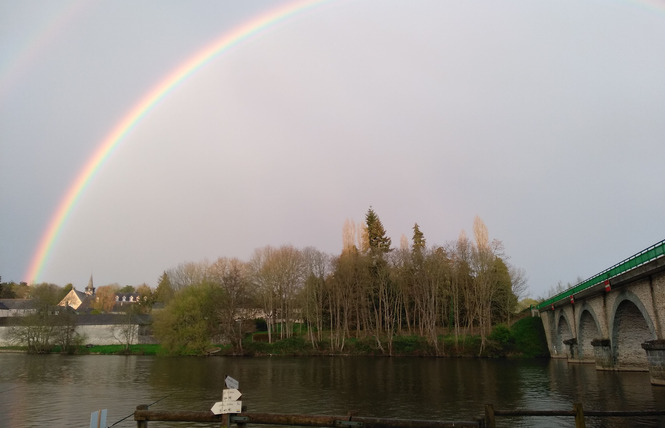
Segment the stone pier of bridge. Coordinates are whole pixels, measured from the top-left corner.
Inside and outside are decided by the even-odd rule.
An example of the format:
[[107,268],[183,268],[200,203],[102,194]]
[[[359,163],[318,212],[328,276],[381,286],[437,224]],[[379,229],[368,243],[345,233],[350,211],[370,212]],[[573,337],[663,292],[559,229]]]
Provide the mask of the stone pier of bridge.
[[665,256],[659,255],[665,247],[665,241],[661,241],[661,249],[649,261],[627,269],[619,274],[598,276],[599,282],[591,281],[583,287],[573,288],[542,303],[533,309],[533,314],[540,316],[544,327],[551,356],[555,358],[564,358],[573,363],[593,363],[598,370],[639,371],[649,371],[652,385],[665,385],[665,295]]

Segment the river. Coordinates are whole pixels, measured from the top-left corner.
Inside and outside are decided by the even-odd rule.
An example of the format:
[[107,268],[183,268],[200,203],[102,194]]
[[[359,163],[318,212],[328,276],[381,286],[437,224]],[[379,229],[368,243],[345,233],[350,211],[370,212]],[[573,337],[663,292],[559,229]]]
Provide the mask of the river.
[[[633,410],[665,408],[665,387],[653,387],[646,372],[599,372],[591,365],[571,365],[561,360],[490,360],[468,359],[334,357],[270,357],[252,358],[208,357],[168,358],[144,356],[75,356],[2,353],[0,357],[0,427],[88,427],[91,411],[108,408],[108,426],[133,413],[136,406],[162,400],[150,406],[152,410],[209,410],[216,401],[220,402],[226,374],[240,381],[241,399],[251,412],[344,415],[351,409],[361,416],[422,419],[469,420],[481,416],[485,403],[492,403],[498,409],[572,409],[572,402],[580,401],[589,410]],[[574,427],[574,419],[569,418],[535,418],[497,419],[498,426]],[[603,420],[587,418],[587,427],[626,426],[626,420]],[[629,426],[665,426],[665,418],[636,420],[632,418]],[[184,427],[188,424],[151,422],[150,427]],[[136,427],[132,416],[115,427]]]

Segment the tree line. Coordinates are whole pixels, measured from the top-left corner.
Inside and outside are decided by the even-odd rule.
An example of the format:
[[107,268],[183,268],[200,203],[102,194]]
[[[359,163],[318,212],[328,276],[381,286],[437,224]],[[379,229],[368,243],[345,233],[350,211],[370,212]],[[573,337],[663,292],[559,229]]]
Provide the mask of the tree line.
[[268,342],[291,337],[300,327],[313,349],[324,346],[335,352],[343,352],[350,338],[372,338],[383,353],[392,355],[394,338],[403,335],[422,336],[437,355],[444,355],[442,334],[453,334],[456,346],[468,334],[480,335],[481,352],[494,324],[508,321],[526,287],[524,272],[508,264],[500,240],[490,240],[486,226],[478,216],[474,220],[472,241],[463,231],[456,241],[443,245],[429,246],[418,224],[414,224],[411,241],[402,236],[399,248],[394,248],[376,212],[371,207],[360,225],[348,220],[343,227],[343,249],[339,255],[333,256],[312,248],[298,249],[290,245],[258,248],[247,262],[234,258],[220,258],[214,262],[185,263],[164,272],[153,295],[154,301],[164,303],[164,309],[155,313],[154,332],[169,352],[203,351],[213,343],[229,342],[237,352],[242,353],[245,334],[254,328],[253,319],[264,318]]

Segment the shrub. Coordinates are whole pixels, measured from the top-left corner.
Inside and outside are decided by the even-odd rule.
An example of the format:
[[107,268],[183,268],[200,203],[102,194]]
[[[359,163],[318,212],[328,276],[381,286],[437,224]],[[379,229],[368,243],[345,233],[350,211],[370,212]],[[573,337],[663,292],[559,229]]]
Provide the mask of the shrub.
[[393,353],[396,355],[404,354],[413,355],[432,355],[432,350],[424,337],[416,336],[396,336],[393,340]]
[[269,336],[267,332],[257,332],[252,335],[252,341],[257,342],[263,342],[268,343],[269,341]]
[[347,338],[345,344],[345,348],[349,353],[359,355],[374,355],[379,353],[376,346],[376,342],[374,338]]
[[542,321],[539,317],[528,317],[520,320],[512,325],[511,330],[515,342],[514,347],[515,351],[528,358],[538,358],[549,357],[549,350]]
[[514,342],[514,338],[510,330],[506,325],[502,324],[497,324],[494,328],[488,337],[489,339],[494,341],[503,346],[509,346]]
[[272,349],[271,344],[267,343],[267,339],[265,342],[261,341],[250,341],[243,342],[243,353],[249,356],[270,354]]
[[499,357],[504,357],[508,355],[512,352],[514,345],[514,338],[509,328],[503,324],[499,324],[494,327],[488,338],[484,352],[486,356],[494,358]]
[[480,336],[466,335],[461,335],[458,339],[456,347],[455,343],[455,339],[454,335],[446,335],[443,339],[444,346],[446,355],[454,357],[478,357],[480,350],[481,340]]
[[280,340],[272,344],[272,348],[274,353],[285,354],[298,354],[302,353],[305,349],[311,349],[311,344],[305,340],[303,336],[292,336],[292,337]]

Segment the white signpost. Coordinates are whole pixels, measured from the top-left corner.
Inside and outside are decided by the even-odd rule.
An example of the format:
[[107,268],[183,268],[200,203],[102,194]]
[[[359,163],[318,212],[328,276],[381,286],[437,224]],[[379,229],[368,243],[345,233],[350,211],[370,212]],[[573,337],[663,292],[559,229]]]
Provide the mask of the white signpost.
[[226,376],[225,381],[226,387],[230,389],[238,389],[239,387],[239,382],[235,379],[230,376]]
[[228,389],[223,390],[222,402],[216,402],[210,410],[216,415],[221,414],[240,413],[242,410],[242,402],[237,400],[243,395],[238,389],[239,385],[238,381],[229,376],[226,376],[225,383]]
[[96,411],[91,413],[90,424],[90,428],[105,428],[106,426],[107,412],[107,408],[102,410]]
[[242,395],[238,389],[225,389],[227,390],[223,390],[223,401],[234,402],[238,400],[241,396]]

